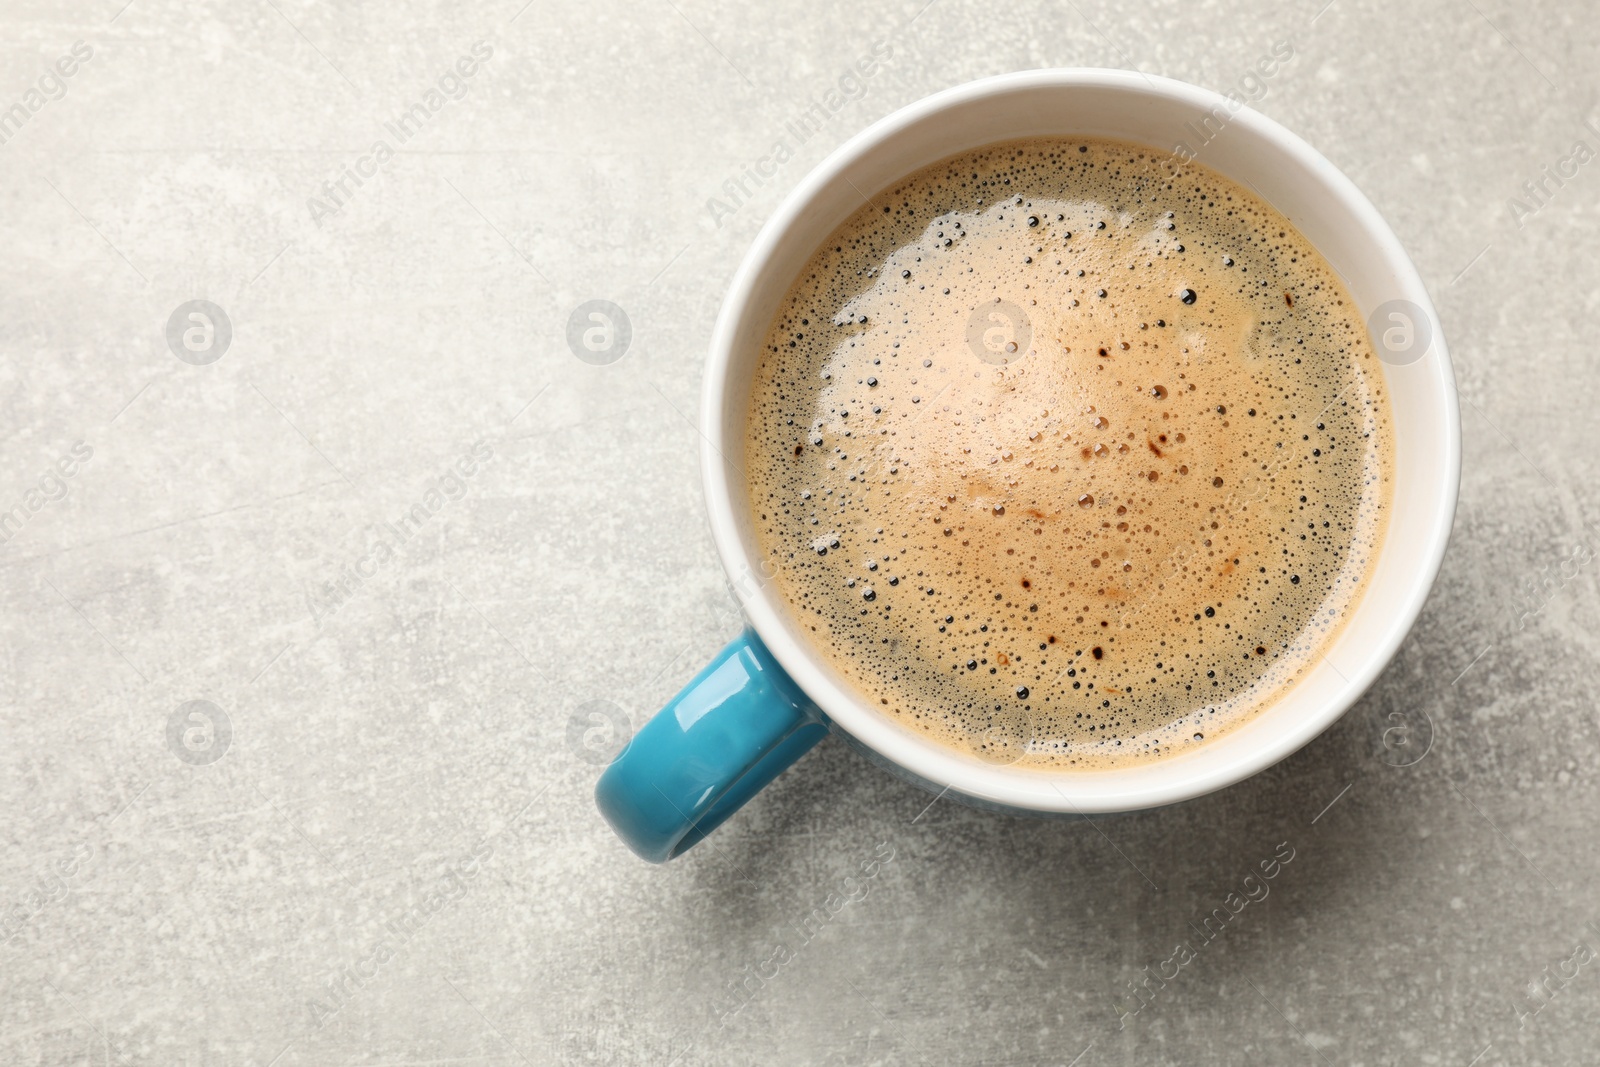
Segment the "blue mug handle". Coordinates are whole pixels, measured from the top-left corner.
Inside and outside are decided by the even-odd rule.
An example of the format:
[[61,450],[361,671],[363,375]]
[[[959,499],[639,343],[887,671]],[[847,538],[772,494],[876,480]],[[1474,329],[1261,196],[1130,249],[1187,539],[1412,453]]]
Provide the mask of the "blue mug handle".
[[827,725],[819,709],[787,675],[753,630],[746,628],[638,732],[600,777],[595,790],[597,807],[619,837],[642,859],[663,864],[696,844],[826,736]]

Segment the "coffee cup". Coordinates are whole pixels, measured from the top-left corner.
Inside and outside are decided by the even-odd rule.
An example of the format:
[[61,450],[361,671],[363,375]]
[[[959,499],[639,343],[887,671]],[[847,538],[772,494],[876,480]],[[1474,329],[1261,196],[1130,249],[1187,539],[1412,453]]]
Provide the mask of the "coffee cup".
[[[701,409],[702,472],[714,542],[747,621],[747,627],[634,736],[596,784],[597,806],[622,840],[647,861],[665,862],[697,843],[831,731],[885,769],[942,796],[993,810],[1063,816],[1127,812],[1173,804],[1223,788],[1278,762],[1318,736],[1355,703],[1393,657],[1421,610],[1443,558],[1454,514],[1460,467],[1459,415],[1452,371],[1439,323],[1422,281],[1392,231],[1353,183],[1298,136],[1232,98],[1170,79],[1117,70],[1073,69],[1007,74],[950,89],[895,112],[842,145],[805,178],[766,223],[736,274],[713,331]],[[814,646],[773,582],[777,561],[762,558],[742,474],[752,379],[765,335],[791,283],[819,245],[873,193],[940,159],[1002,140],[1077,135],[1130,141],[1170,155],[1176,168],[1196,161],[1251,189],[1289,219],[1340,276],[1368,326],[1390,399],[1393,431],[1393,500],[1387,530],[1364,593],[1304,675],[1241,725],[1184,753],[1134,765],[1082,770],[1022,767],[991,745],[964,752],[937,742],[876,710]]]

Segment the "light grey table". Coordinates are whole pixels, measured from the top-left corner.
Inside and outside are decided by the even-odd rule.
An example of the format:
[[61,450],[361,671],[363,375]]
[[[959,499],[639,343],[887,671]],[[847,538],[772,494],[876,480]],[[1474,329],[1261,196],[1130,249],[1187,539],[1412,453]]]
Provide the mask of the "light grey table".
[[[0,404],[0,908],[0,1063],[57,1065],[568,1064],[1564,1064],[1595,1061],[1600,999],[1596,919],[1597,462],[1600,33],[1587,3],[1480,0],[1150,3],[708,3],[699,1],[324,4],[298,0],[11,0],[0,15]],[[861,126],[934,90],[992,73],[1051,65],[1131,66],[1225,90],[1241,86],[1349,173],[1396,227],[1438,299],[1463,395],[1465,470],[1453,549],[1416,631],[1370,696],[1306,750],[1245,784],[1173,810],[1076,824],[995,817],[929,799],[830,740],[682,862],[655,869],[629,856],[594,813],[590,793],[609,730],[636,727],[739,627],[703,521],[694,424],[704,346],[723,287],[763,219],[809,167]],[[624,308],[633,333],[620,361],[592,366],[568,349],[568,316],[595,298]],[[1214,940],[1199,930],[1255,865],[1282,849],[1294,856]],[[1243,76],[1284,39],[1295,58],[1254,91]],[[772,177],[730,188],[780,141],[792,156]],[[893,53],[868,78],[840,79],[874,44]],[[1402,759],[1379,738],[1397,726],[1413,741]],[[877,855],[875,878],[845,882]]]

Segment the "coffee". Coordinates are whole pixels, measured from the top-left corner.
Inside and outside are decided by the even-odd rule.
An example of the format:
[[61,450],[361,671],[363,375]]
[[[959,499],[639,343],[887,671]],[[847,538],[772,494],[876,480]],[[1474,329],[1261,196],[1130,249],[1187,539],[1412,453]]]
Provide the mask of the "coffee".
[[1061,768],[1110,767],[1184,752],[1246,719],[1309,670],[1360,596],[1383,536],[1390,498],[1392,431],[1383,377],[1356,306],[1333,270],[1279,212],[1222,176],[1138,146],[1105,140],[1036,140],[997,144],[935,164],[872,198],[815,253],[779,308],[753,381],[744,466],[758,538],[784,600],[817,647],[875,708],[942,743],[995,761]]

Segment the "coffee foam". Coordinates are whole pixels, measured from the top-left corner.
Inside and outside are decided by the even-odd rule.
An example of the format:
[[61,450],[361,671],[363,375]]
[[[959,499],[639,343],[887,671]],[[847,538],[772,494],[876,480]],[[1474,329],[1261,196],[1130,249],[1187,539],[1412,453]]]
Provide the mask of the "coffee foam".
[[1389,503],[1392,437],[1382,374],[1353,301],[1321,256],[1269,205],[1214,172],[1192,165],[1175,175],[1162,155],[1122,142],[1037,140],[995,145],[936,164],[872,199],[826,242],[796,280],[772,326],[755,378],[747,427],[747,483],[760,541],[786,602],[819,648],[874,707],[944,743],[992,760],[1058,768],[1110,766],[1181,752],[1236,725],[1305,673],[1358,599],[1382,538]]

